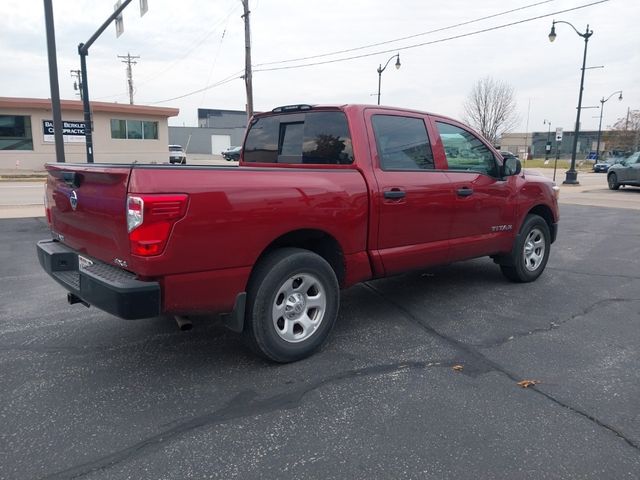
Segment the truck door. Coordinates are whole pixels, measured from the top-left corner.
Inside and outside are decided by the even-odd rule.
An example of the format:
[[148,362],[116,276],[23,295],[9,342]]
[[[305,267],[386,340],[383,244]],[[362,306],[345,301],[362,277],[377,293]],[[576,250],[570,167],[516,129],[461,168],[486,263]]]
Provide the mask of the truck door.
[[448,262],[449,254],[449,236],[454,198],[449,179],[444,171],[436,168],[424,116],[419,114],[409,115],[405,112],[395,115],[389,110],[368,109],[365,114],[374,174],[378,185],[372,205],[378,214],[377,251],[383,264],[386,275]]
[[434,126],[440,136],[433,148],[440,155],[444,155],[447,163],[447,174],[452,185],[455,199],[455,209],[451,230],[451,261],[503,252],[509,249],[517,227],[516,222],[515,176],[501,178],[500,173],[501,160],[497,159],[493,152],[479,137],[463,126],[447,119],[434,118]]

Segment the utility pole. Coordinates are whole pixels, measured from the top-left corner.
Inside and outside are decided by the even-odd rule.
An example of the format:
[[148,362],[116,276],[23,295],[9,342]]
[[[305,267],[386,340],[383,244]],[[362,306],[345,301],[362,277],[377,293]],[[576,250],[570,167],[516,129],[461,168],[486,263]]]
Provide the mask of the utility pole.
[[250,118],[253,114],[253,101],[252,82],[251,59],[251,51],[250,28],[249,14],[250,14],[248,2],[250,0],[241,0],[243,5],[244,12],[242,16],[245,26],[245,72],[244,77],[246,88],[247,103],[246,107],[248,118]]
[[118,55],[118,58],[123,58],[122,63],[127,64],[127,75],[129,94],[130,104],[132,105],[134,104],[133,97],[133,91],[132,66],[138,63],[132,59],[139,59],[141,56],[131,56],[129,51],[126,56],[122,56]]
[[72,79],[73,77],[74,81],[73,85],[74,91],[78,92],[75,95],[79,95],[81,100],[82,100],[82,81],[81,79],[82,73],[80,69],[74,70],[73,69],[69,71]]

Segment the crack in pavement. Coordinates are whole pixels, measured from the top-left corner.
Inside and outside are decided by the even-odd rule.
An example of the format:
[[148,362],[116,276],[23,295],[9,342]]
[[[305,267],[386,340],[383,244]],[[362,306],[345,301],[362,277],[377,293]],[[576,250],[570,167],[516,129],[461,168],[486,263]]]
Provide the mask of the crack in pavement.
[[308,383],[296,389],[256,400],[257,394],[254,390],[246,390],[241,392],[227,402],[225,406],[212,412],[190,419],[140,441],[128,447],[91,461],[42,477],[41,480],[66,479],[74,479],[112,467],[123,462],[131,460],[150,450],[156,450],[166,443],[174,440],[183,434],[198,428],[220,424],[236,419],[263,415],[271,412],[299,408],[306,395],[324,386],[350,379],[432,368],[452,367],[457,362],[448,360],[401,362],[367,367],[343,372]]
[[565,324],[575,319],[586,315],[606,304],[613,303],[640,302],[640,298],[610,298],[608,299],[602,299],[595,302],[576,314],[574,314],[562,321],[551,322],[548,327],[543,327],[530,330],[526,332],[515,333],[507,337],[503,337],[490,342],[466,343],[474,347],[487,349],[499,347],[507,343],[516,339],[525,337],[540,333],[544,333],[559,328]]
[[[469,355],[474,360],[480,362],[484,365],[491,366],[493,370],[501,373],[516,383],[522,380],[522,377],[515,374],[496,362],[489,359],[480,352],[474,346],[443,334],[432,327],[424,323],[415,315],[402,305],[397,303],[375,287],[366,282],[363,284],[369,288],[372,292],[397,309],[411,321],[422,329],[446,342]],[[614,434],[635,450],[640,451],[640,445],[633,440],[627,437],[623,433],[612,426],[600,420],[594,416],[576,407],[572,406],[557,399],[534,385],[528,388],[528,389],[544,397],[557,405],[567,409],[572,412],[587,419],[597,425],[609,431]]]

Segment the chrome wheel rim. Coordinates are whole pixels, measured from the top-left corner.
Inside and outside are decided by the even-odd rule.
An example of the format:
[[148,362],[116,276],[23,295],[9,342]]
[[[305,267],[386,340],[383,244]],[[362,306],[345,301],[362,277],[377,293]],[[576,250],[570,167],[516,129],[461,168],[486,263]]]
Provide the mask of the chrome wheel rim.
[[306,340],[314,334],[320,326],[326,311],[327,299],[325,290],[318,278],[311,274],[303,273],[291,276],[284,282],[278,290],[273,301],[272,314],[273,325],[278,336],[289,343],[297,343]]
[[542,263],[545,254],[546,248],[545,238],[543,233],[539,228],[534,228],[529,233],[526,238],[524,243],[523,256],[525,268],[529,271],[532,272],[538,269]]

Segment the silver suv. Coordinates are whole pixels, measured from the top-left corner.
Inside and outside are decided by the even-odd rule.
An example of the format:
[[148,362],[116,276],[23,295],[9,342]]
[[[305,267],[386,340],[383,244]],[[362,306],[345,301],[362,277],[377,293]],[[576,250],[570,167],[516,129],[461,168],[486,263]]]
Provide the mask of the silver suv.
[[186,164],[186,153],[181,145],[169,145],[169,162],[172,164]]

